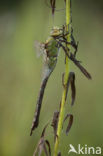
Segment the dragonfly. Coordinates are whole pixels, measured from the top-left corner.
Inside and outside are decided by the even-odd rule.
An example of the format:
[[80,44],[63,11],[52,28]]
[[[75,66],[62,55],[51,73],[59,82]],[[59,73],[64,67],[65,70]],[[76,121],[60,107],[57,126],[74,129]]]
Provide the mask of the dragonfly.
[[57,27],[54,27],[51,32],[50,35],[50,36],[46,41],[45,43],[37,43],[39,46],[40,50],[39,50],[42,55],[43,55],[44,67],[44,74],[42,80],[40,89],[37,101],[34,117],[31,129],[31,131],[30,135],[32,135],[33,130],[38,127],[39,121],[40,112],[43,98],[45,88],[48,80],[55,67],[57,63],[57,60],[59,52],[59,48],[60,48],[58,44],[58,43],[55,38],[62,35],[62,30]]
[[[39,52],[39,54],[42,54],[44,63],[44,74],[42,79],[39,93],[36,105],[36,107],[32,124],[30,135],[32,135],[33,131],[38,127],[40,114],[41,107],[44,93],[48,80],[51,74],[54,70],[56,66],[58,58],[58,56],[60,48],[62,48],[68,58],[74,62],[74,63],[82,72],[87,78],[91,78],[91,76],[90,75],[82,65],[80,65],[80,62],[76,60],[75,55],[77,50],[77,46],[78,46],[76,43],[73,37],[70,38],[73,38],[71,41],[72,42],[67,42],[67,36],[69,33],[70,32],[66,32],[66,26],[62,25],[64,26],[62,28],[56,27],[58,26],[53,27],[49,37],[45,42],[46,43],[42,43],[36,42],[36,48],[38,48]],[[73,54],[70,52],[69,53],[67,52],[71,50],[67,47],[68,44],[72,46],[75,50],[75,54]]]

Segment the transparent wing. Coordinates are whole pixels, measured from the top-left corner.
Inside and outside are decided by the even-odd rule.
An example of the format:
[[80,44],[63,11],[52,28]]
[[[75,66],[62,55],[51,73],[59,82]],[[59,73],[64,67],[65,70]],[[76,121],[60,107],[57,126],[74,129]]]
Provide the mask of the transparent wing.
[[42,70],[42,80],[46,78],[46,77],[50,77],[48,76],[50,75],[52,71],[50,69],[47,64],[44,63]]
[[37,57],[40,57],[44,52],[45,48],[45,44],[43,43],[41,43],[37,41],[35,41],[34,44],[35,50],[36,48]]

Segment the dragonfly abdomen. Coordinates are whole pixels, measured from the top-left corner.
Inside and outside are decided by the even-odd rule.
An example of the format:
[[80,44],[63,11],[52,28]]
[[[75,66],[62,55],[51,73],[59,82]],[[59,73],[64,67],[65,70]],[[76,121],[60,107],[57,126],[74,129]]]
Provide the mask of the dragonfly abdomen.
[[36,108],[33,121],[32,124],[31,131],[30,135],[32,135],[33,130],[38,127],[39,121],[40,112],[43,98],[45,88],[49,77],[48,75],[47,77],[43,79],[40,89],[38,98],[36,106]]

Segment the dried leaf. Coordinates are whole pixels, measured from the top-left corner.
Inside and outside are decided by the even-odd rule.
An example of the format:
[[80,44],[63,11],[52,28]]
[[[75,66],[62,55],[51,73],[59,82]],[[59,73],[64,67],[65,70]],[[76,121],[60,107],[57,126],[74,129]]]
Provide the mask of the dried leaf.
[[59,116],[59,111],[55,111],[53,117],[52,123],[51,126],[53,127],[54,131],[54,141],[56,139],[57,133],[58,120]]
[[70,77],[71,79],[70,74],[69,72],[69,74],[66,86],[66,92],[65,101],[66,101],[69,88],[70,82]]
[[41,137],[44,137],[46,129],[48,125],[48,123],[47,123],[44,128],[42,132]]
[[45,140],[46,145],[47,143],[49,154],[49,156],[51,156],[51,149],[50,144],[48,140]]
[[48,153],[47,148],[44,140],[44,144],[43,149],[46,155],[46,156],[50,156]]
[[64,126],[64,122],[68,119],[66,118],[69,118],[69,120],[66,130],[66,134],[67,136],[69,132],[73,123],[73,115],[71,114],[67,114],[65,118],[64,119],[63,124]]
[[33,156],[37,156],[35,155],[37,154],[39,150],[39,147],[38,144],[34,152]]
[[[45,138],[45,132],[48,125],[48,123],[44,128],[42,132],[41,137],[35,151],[34,152],[33,156],[36,156],[37,152],[39,156],[41,156],[43,150],[45,152],[46,156],[51,156],[51,151],[50,144],[48,140],[45,140],[44,136]],[[48,145],[48,151],[46,146],[46,145]],[[48,155],[48,153],[49,153],[49,154]]]
[[64,81],[64,77],[65,73],[63,73],[62,76],[62,84],[64,88],[65,86]]
[[65,101],[66,101],[69,87],[70,84],[71,86],[71,92],[72,90],[71,96],[72,100],[71,105],[73,105],[75,100],[76,93],[75,82],[75,73],[74,72],[70,72],[68,78],[67,84],[66,93]]
[[75,82],[75,73],[73,72],[70,73],[71,77],[71,82],[70,80],[71,84],[71,88],[72,94],[71,93],[72,100],[71,105],[73,105],[75,100],[76,93]]
[[34,152],[33,156],[36,156],[37,152],[39,156],[40,156],[43,150],[44,142],[44,138],[43,137],[41,138],[40,139],[35,151]]

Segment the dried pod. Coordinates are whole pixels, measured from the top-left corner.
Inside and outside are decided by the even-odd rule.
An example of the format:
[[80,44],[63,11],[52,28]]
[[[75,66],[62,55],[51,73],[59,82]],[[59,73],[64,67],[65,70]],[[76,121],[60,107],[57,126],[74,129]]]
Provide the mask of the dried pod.
[[[50,144],[48,140],[45,140],[45,131],[48,125],[48,123],[44,128],[41,135],[39,142],[33,155],[34,156],[36,156],[37,152],[39,156],[41,156],[43,151],[44,151],[45,155],[47,156],[51,156],[51,151]],[[47,148],[48,146],[48,150]],[[47,146],[46,147],[46,145],[47,145]]]
[[57,133],[58,120],[59,116],[59,111],[55,111],[53,117],[52,123],[51,126],[53,127],[54,131],[54,141],[56,139]]
[[73,105],[75,100],[76,93],[75,80],[75,73],[74,72],[70,72],[70,78],[71,76],[70,81],[72,94],[71,95],[72,100],[71,105]]
[[66,130],[66,134],[67,136],[69,132],[73,123],[73,115],[71,114],[67,114],[65,118],[64,119],[63,124],[64,126],[64,122],[68,119],[66,118],[69,118],[69,120]]
[[68,78],[66,90],[66,94],[65,101],[66,101],[69,87],[69,85],[71,85],[71,89],[72,93],[71,94],[71,98],[72,100],[71,105],[73,105],[75,100],[76,94],[75,80],[75,73],[74,72],[70,72]]

